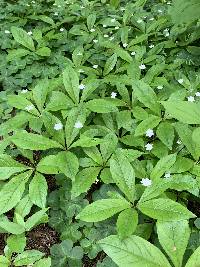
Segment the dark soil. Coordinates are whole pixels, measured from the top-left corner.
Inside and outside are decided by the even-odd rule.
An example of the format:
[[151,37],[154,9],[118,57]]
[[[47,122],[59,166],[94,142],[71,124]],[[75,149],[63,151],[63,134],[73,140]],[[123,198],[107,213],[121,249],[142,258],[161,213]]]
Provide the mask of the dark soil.
[[56,184],[56,180],[55,176],[51,175],[45,175],[46,180],[48,185],[48,191],[51,192],[59,188],[60,187]]
[[107,255],[103,252],[100,252],[95,259],[91,259],[85,255],[83,259],[83,267],[96,267],[96,266],[99,260],[101,263],[106,256]]
[[5,242],[5,238],[6,234],[4,234],[0,233],[0,255],[3,255],[4,253]]
[[53,229],[47,225],[41,225],[35,228],[31,231],[27,233],[27,244],[26,249],[35,249],[45,253],[46,257],[50,255],[50,247],[60,242],[59,236],[57,232]]

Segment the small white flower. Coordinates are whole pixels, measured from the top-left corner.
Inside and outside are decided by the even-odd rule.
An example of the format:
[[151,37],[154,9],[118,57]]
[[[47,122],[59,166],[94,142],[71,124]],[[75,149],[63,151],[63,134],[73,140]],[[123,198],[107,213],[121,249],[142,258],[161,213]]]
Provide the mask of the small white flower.
[[154,20],[154,19],[153,17],[148,20],[152,21]]
[[104,34],[104,37],[107,38],[110,36],[108,34]]
[[171,4],[170,0],[168,3],[167,1],[167,5],[171,5]]
[[163,11],[159,9],[158,12],[158,13],[162,13]]
[[84,73],[84,70],[80,69],[77,71],[80,73]]
[[176,143],[180,145],[182,144],[181,140],[177,140],[177,142]]
[[146,16],[142,17],[145,19],[148,17]]
[[61,8],[61,5],[58,5],[58,8]]
[[30,31],[26,33],[29,35],[32,35],[32,31]]
[[126,43],[124,43],[123,46],[125,48],[129,45]]
[[165,29],[163,32],[164,36],[167,37],[170,35],[169,30],[170,29]]
[[154,135],[154,131],[152,129],[148,129],[146,132],[146,136],[149,137],[155,136]]
[[188,98],[187,96],[188,101],[190,102],[194,102],[195,100],[193,96],[189,96]]
[[77,121],[74,126],[75,128],[79,129],[83,127],[83,124],[79,121]]
[[152,181],[151,180],[147,178],[143,178],[141,181],[141,183],[142,185],[147,187],[152,185]]
[[178,79],[178,83],[182,84],[184,81],[183,79]]
[[164,176],[164,178],[169,179],[171,177],[171,173],[170,172],[166,172]]
[[93,65],[93,68],[96,69],[98,68],[98,65]]
[[56,6],[56,3],[54,3],[53,6]]
[[114,18],[110,20],[112,21],[110,22],[115,22],[117,20]]
[[64,28],[60,28],[60,32],[63,32],[65,29]]
[[134,52],[131,52],[132,57],[133,56],[136,55],[136,52],[132,51]]
[[200,92],[196,92],[195,95],[198,97],[200,97]]
[[106,28],[108,26],[105,24],[103,24],[103,27]]
[[117,94],[116,92],[112,92],[111,94],[111,98],[116,98]]
[[146,69],[146,66],[143,64],[142,64],[138,67],[142,70]]
[[115,28],[116,30],[120,28],[118,27],[117,25]]
[[7,34],[9,34],[11,32],[8,30],[3,31]]
[[115,38],[112,36],[108,39],[111,41]]
[[139,24],[143,22],[143,20],[142,19],[138,19],[137,22],[138,24],[139,22]]
[[125,8],[123,7],[120,8],[121,11],[125,11]]
[[20,91],[22,92],[20,93],[24,94],[28,92],[28,90],[26,89],[24,89]]
[[34,105],[29,105],[25,107],[25,110],[30,111],[34,109]]
[[84,9],[86,7],[84,6],[80,6],[81,9]]
[[54,128],[56,131],[61,130],[63,129],[63,125],[60,121],[58,124],[57,122],[54,126]]
[[57,16],[58,16],[58,12],[55,12],[54,15]]
[[26,6],[30,6],[30,4],[26,4]]
[[154,45],[153,44],[148,47],[150,48],[154,48]]
[[95,29],[93,28],[89,31],[91,32],[95,32]]
[[85,85],[84,84],[80,84],[79,87],[80,91],[81,90],[85,89]]
[[79,53],[78,51],[77,56],[82,56],[83,55],[80,51]]
[[158,85],[157,88],[157,89],[162,90],[163,88],[163,86],[162,85]]
[[96,39],[93,40],[94,43],[98,43],[98,40]]
[[151,151],[153,148],[153,144],[147,143],[145,146],[145,147],[147,151]]
[[34,4],[35,2],[36,1],[32,1],[30,2]]

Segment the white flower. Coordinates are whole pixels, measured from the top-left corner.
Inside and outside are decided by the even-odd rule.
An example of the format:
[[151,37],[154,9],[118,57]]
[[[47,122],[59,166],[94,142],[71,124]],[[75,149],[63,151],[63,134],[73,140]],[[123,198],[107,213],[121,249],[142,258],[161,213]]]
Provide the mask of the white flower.
[[167,37],[170,35],[169,30],[170,29],[165,29],[163,32],[164,36]]
[[187,96],[188,101],[190,102],[194,102],[195,100],[193,96],[189,96],[188,98]]
[[136,52],[132,51],[134,52],[131,52],[131,55],[134,55],[132,56],[136,55]]
[[58,124],[57,122],[54,126],[54,128],[56,131],[61,130],[63,129],[63,125],[60,121]]
[[147,178],[143,178],[141,181],[141,183],[142,185],[147,187],[152,185],[152,181],[151,180]]
[[3,31],[7,34],[9,34],[11,32],[8,30]]
[[58,16],[58,12],[55,12],[54,15],[57,16]]
[[142,70],[146,69],[146,66],[143,64],[142,64],[138,67]]
[[93,28],[89,31],[91,32],[95,32],[95,29]]
[[200,92],[196,92],[195,95],[198,97],[200,97]]
[[182,144],[181,140],[177,140],[177,142],[176,143],[180,145]]
[[32,31],[30,31],[26,33],[29,35],[32,35]]
[[61,5],[58,5],[58,8],[61,8]]
[[81,9],[84,9],[86,7],[84,6],[80,6]]
[[148,129],[146,132],[146,136],[149,137],[155,136],[154,135],[154,131],[152,129]]
[[171,177],[171,173],[170,172],[166,172],[168,173],[165,173],[164,178],[169,179]]
[[117,25],[115,28],[116,30],[120,28],[118,27]]
[[167,5],[171,5],[171,2],[169,1],[168,0]]
[[53,6],[56,6],[56,3],[54,3]]
[[65,29],[64,28],[60,28],[60,32],[63,32]]
[[123,7],[120,8],[121,11],[125,11],[125,8]]
[[111,41],[115,38],[112,36],[108,39]]
[[158,12],[158,13],[162,13],[163,11],[159,9]]
[[153,48],[155,46],[153,44],[149,46],[149,48]]
[[178,82],[179,83],[181,84],[185,81],[183,79],[179,79]]
[[30,4],[26,4],[26,6],[30,6]]
[[117,94],[116,92],[112,92],[111,94],[111,98],[116,98]]
[[34,105],[29,105],[25,107],[25,110],[30,111],[34,109]]
[[128,45],[127,43],[124,43],[123,46],[124,47],[126,48]]
[[98,68],[98,65],[93,65],[93,68],[96,69]]
[[79,129],[83,127],[83,124],[79,121],[77,121],[74,126],[75,128]]
[[83,55],[80,51],[79,53],[78,51],[77,56],[82,56]]
[[94,43],[98,43],[98,40],[96,39],[93,40]]
[[138,24],[139,22],[139,24],[143,22],[143,20],[142,19],[138,19],[137,22]]
[[80,91],[81,90],[85,89],[85,85],[84,84],[80,84],[79,87]]
[[162,90],[163,88],[163,86],[162,85],[158,85],[157,88],[157,89]]
[[154,20],[154,19],[153,17],[148,20],[152,21]]
[[145,146],[145,147],[147,151],[151,151],[153,148],[153,144],[147,143]]
[[142,17],[145,19],[148,17],[146,16]]
[[107,38],[110,36],[108,34],[104,34],[104,37]]
[[35,2],[36,1],[32,1],[30,2],[34,4]]
[[24,89],[20,91],[22,92],[20,93],[24,94],[28,92],[28,90],[26,89]]
[[84,70],[80,69],[77,71],[80,73],[84,73]]
[[112,21],[110,22],[115,22],[117,20],[114,18],[110,20]]
[[108,26],[105,24],[103,24],[103,27],[106,28]]

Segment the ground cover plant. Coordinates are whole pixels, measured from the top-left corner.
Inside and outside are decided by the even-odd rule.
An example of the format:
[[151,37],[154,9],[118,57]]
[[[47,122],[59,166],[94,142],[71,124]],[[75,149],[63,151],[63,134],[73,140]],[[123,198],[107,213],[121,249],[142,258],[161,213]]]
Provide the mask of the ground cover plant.
[[101,267],[169,267],[200,267],[200,210],[199,206],[200,170],[199,160],[200,154],[200,50],[199,46],[200,26],[199,22],[200,4],[198,0],[186,1],[143,0],[127,1],[112,0],[80,1],[37,1],[1,1],[0,18],[1,29],[0,38],[1,54],[0,133],[0,267],[14,266]]

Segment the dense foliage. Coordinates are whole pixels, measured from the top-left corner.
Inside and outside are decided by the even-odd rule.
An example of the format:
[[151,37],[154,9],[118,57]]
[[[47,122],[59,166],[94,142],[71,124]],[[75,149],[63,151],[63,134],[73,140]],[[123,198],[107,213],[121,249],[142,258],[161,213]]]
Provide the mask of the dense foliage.
[[[198,0],[187,1],[176,0],[172,3],[160,0],[110,1],[78,1],[50,0],[42,1],[1,1],[0,8],[1,31],[0,35],[1,57],[1,77],[0,108],[1,114],[0,137],[0,233],[5,233],[6,244],[4,250],[4,254],[0,256],[0,266],[71,267],[87,266],[106,267],[169,267],[198,267],[200,260],[200,212],[199,208],[200,168],[199,162],[200,152],[200,51],[199,44],[200,30],[199,17],[200,5]],[[27,234],[39,225],[47,224],[59,233],[61,243],[52,245],[49,256],[38,249],[28,249],[26,245]]]

